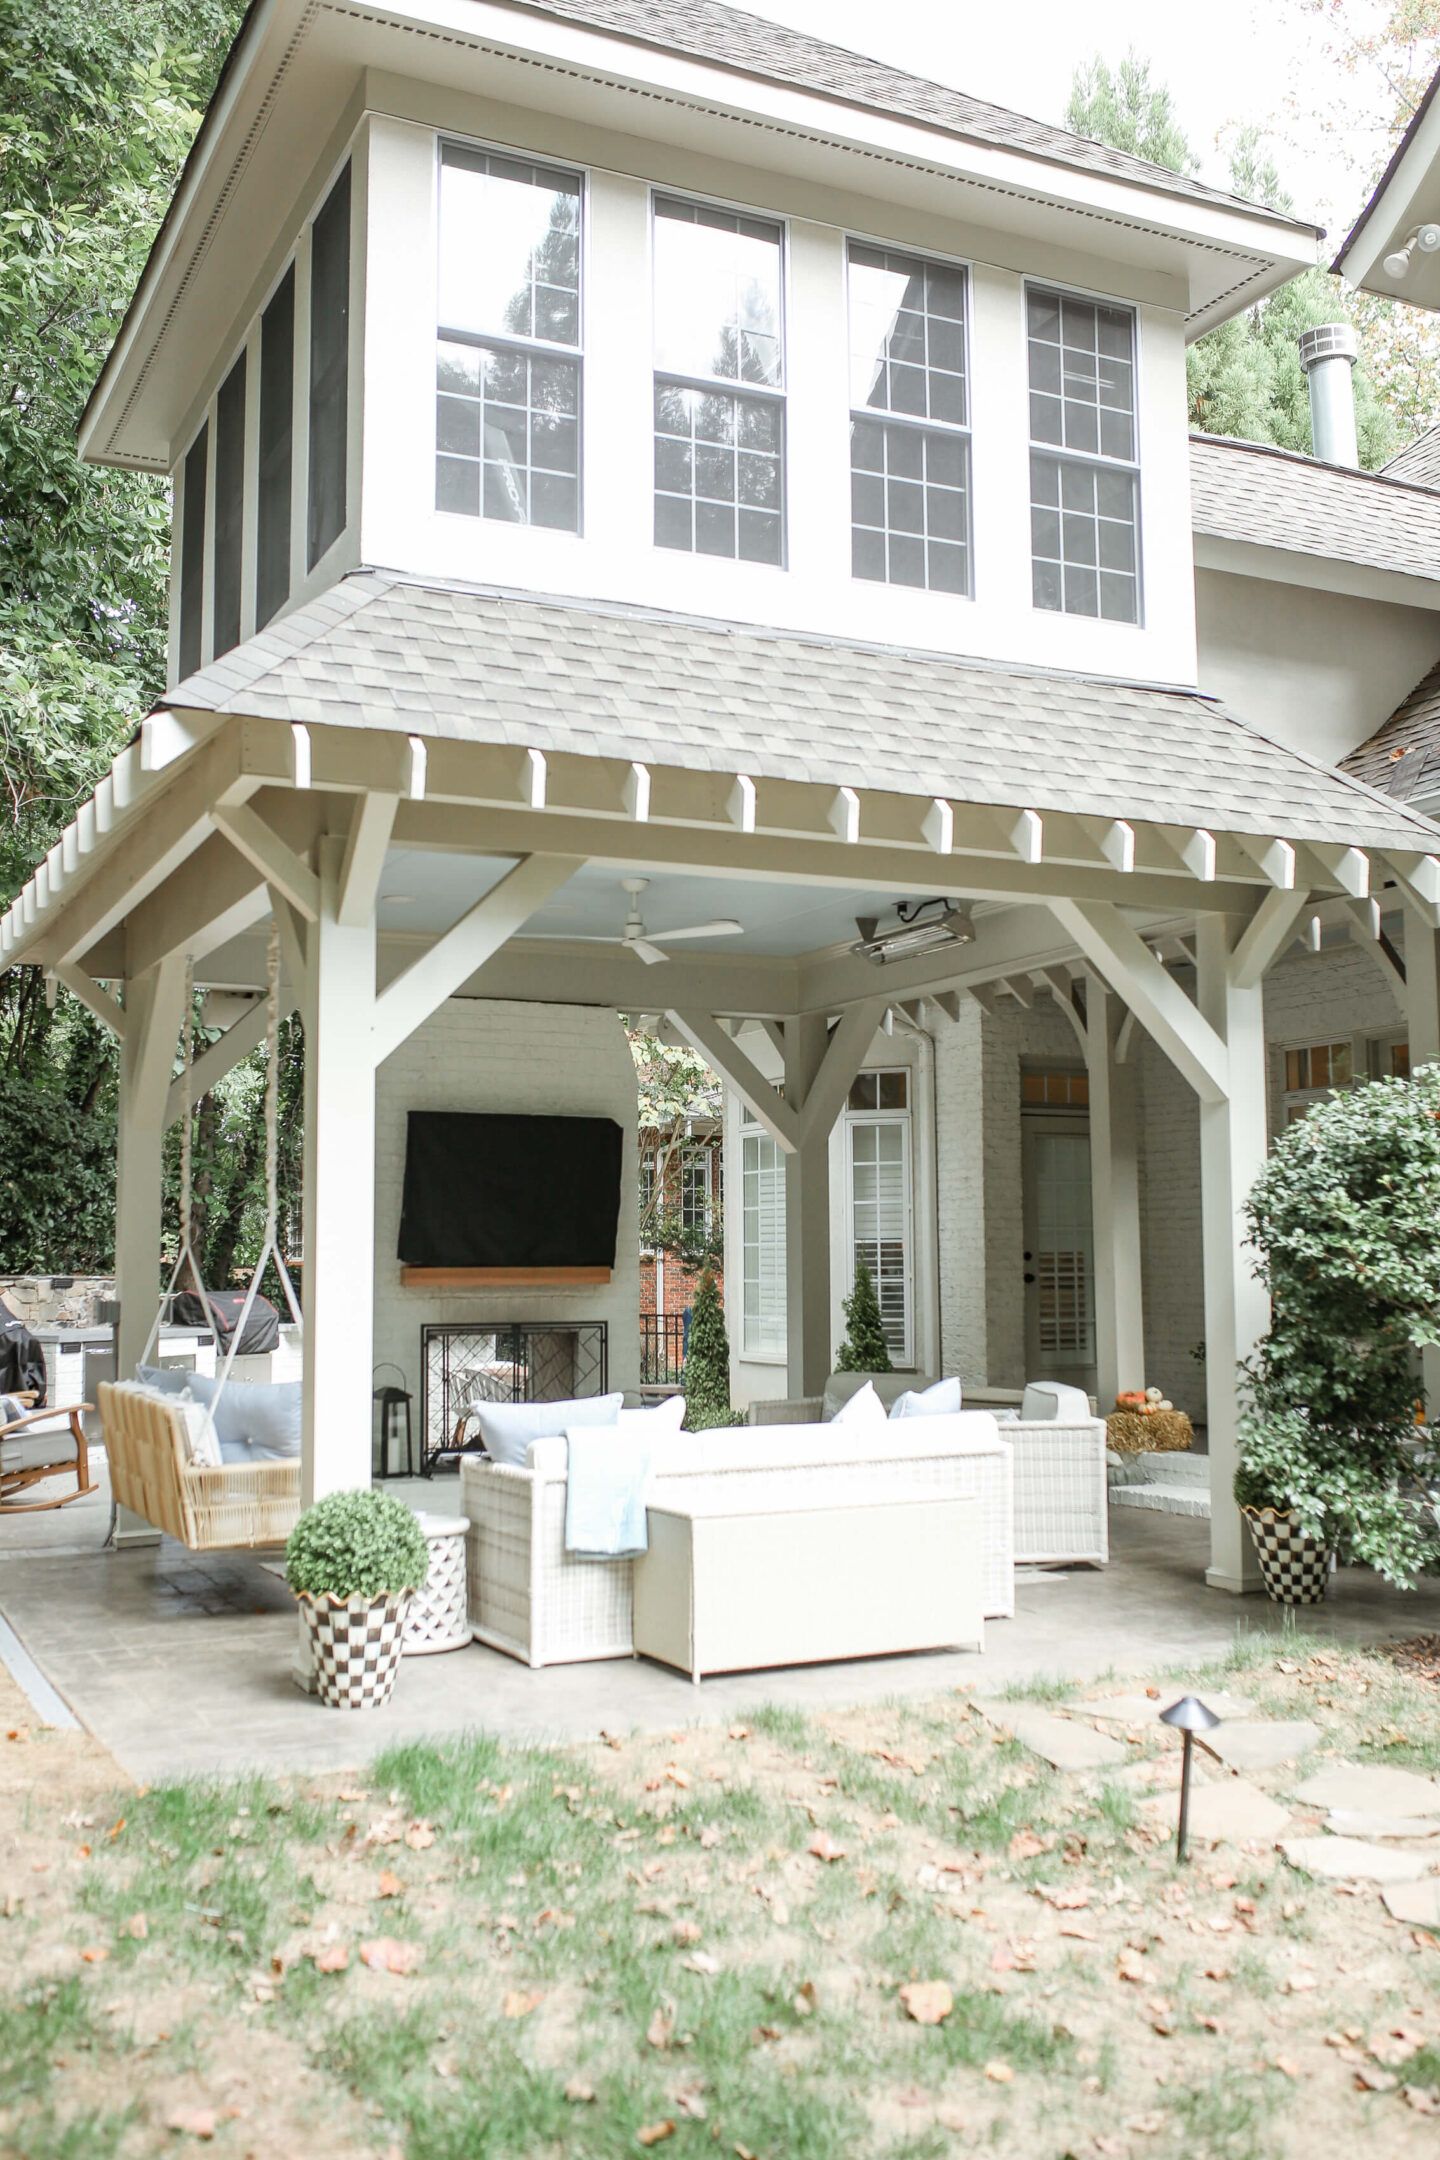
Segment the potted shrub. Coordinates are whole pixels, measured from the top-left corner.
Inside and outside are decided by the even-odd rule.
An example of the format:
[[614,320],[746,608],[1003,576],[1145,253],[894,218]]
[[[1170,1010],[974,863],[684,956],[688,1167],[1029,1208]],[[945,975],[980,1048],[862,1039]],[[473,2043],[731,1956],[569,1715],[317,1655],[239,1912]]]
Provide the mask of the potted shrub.
[[1246,1408],[1241,1421],[1235,1495],[1250,1527],[1268,1594],[1282,1603],[1312,1602],[1323,1596],[1335,1548],[1406,1588],[1436,1559],[1433,1443],[1419,1412],[1418,1351],[1440,1340],[1440,1068],[1429,1067],[1407,1080],[1379,1080],[1333,1096],[1283,1133],[1245,1205],[1249,1239],[1272,1304],[1272,1326],[1245,1369]]
[[398,1669],[409,1599],[425,1583],[429,1562],[428,1543],[414,1513],[394,1497],[372,1488],[332,1493],[302,1512],[286,1544],[286,1578],[305,1618],[319,1698],[333,1707],[378,1707],[390,1698]]

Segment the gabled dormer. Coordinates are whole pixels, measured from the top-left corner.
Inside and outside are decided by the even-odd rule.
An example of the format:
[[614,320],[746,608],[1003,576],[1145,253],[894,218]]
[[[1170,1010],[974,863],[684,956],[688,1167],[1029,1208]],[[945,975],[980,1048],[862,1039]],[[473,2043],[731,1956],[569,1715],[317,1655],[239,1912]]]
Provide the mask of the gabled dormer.
[[643,0],[424,0],[402,13],[268,0],[248,16],[125,325],[84,418],[86,457],[171,473],[177,495],[171,678],[187,676],[364,563],[425,580],[537,592],[1139,680],[1194,681],[1194,619],[1183,364],[1185,340],[1273,288],[1314,256],[1311,230],[1167,172],[726,8]]

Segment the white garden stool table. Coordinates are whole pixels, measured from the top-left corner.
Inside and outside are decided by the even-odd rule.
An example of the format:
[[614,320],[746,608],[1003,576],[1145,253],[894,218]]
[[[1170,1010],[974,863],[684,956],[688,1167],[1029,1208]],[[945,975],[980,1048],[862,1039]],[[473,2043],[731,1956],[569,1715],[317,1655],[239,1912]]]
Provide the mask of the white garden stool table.
[[466,1535],[470,1526],[466,1517],[416,1510],[416,1519],[429,1545],[429,1571],[425,1585],[414,1595],[405,1627],[402,1655],[438,1653],[469,1645],[473,1637],[467,1609],[466,1572]]

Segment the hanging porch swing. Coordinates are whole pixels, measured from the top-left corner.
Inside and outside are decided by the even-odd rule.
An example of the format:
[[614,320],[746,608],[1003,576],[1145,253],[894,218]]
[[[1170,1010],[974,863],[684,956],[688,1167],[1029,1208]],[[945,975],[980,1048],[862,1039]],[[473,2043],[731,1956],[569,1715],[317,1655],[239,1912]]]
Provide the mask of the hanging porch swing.
[[[301,1508],[299,1459],[222,1464],[193,1460],[190,1406],[127,1381],[99,1386],[99,1408],[114,1501],[198,1553],[281,1544],[288,1536]],[[239,1346],[245,1335],[267,1263],[273,1258],[293,1323],[304,1330],[301,1312],[278,1241],[278,1053],[280,946],[278,926],[272,926],[267,956],[265,1135],[266,1216],[261,1248],[209,1408],[212,1418],[223,1396]],[[154,1350],[166,1309],[186,1268],[219,1343],[224,1334],[194,1251],[192,1220],[192,1155],[193,981],[188,966],[185,985],[179,1250],[139,1362],[143,1368]]]

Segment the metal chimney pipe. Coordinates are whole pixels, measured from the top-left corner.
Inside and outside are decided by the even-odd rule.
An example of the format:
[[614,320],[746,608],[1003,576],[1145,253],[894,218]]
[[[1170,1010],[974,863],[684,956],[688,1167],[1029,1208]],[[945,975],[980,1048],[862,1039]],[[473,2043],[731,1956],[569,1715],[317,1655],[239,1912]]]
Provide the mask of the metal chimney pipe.
[[1314,456],[1327,462],[1357,468],[1359,464],[1352,375],[1358,354],[1356,331],[1349,322],[1321,325],[1305,331],[1299,339],[1299,360],[1308,380]]

